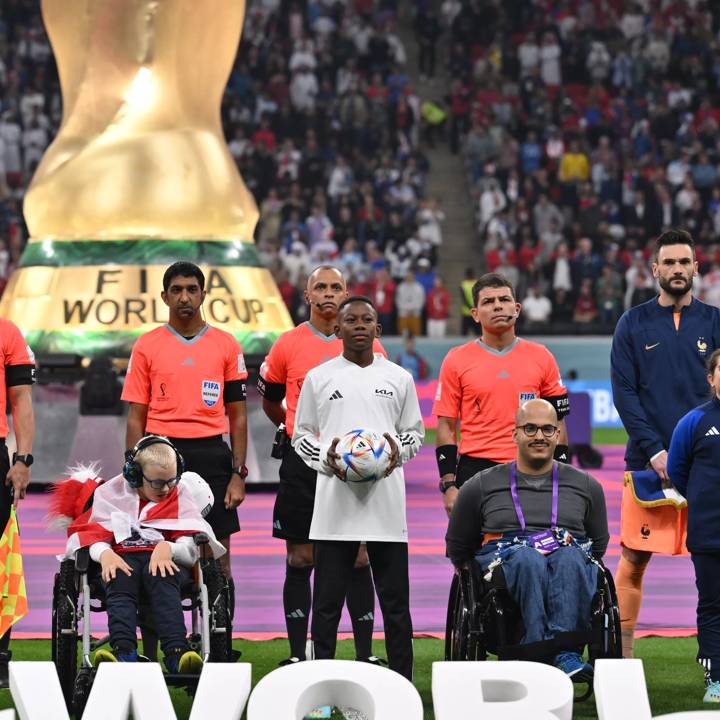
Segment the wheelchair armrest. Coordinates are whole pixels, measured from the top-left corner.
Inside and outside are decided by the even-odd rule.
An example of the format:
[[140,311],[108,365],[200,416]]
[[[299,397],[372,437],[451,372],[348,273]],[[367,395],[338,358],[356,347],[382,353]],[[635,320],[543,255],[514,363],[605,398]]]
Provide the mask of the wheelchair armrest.
[[206,533],[202,532],[197,532],[199,533],[194,533],[192,537],[193,541],[196,546],[200,546],[205,545],[209,543],[209,537]]
[[75,567],[78,572],[82,573],[86,573],[88,570],[90,562],[90,552],[88,546],[80,548],[76,553],[75,558]]

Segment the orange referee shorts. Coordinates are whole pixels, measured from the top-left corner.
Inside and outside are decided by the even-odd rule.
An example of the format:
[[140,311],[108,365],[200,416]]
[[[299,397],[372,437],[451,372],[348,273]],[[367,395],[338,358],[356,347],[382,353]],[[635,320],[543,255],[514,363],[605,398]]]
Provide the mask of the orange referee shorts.
[[622,496],[620,538],[622,546],[635,550],[670,555],[689,555],[686,546],[687,518],[687,507],[679,510],[671,505],[664,505],[656,507],[644,507],[636,503],[632,490],[624,483]]

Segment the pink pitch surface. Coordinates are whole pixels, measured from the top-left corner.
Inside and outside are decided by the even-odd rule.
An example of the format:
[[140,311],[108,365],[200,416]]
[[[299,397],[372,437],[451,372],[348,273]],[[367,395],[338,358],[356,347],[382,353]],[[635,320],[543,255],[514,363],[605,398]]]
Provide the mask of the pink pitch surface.
[[[406,468],[410,555],[411,605],[415,633],[436,635],[443,633],[451,569],[445,556],[444,539],[446,519],[437,487],[437,475],[433,448],[427,446]],[[233,564],[237,598],[234,628],[241,636],[260,638],[285,635],[282,602],[282,589],[284,574],[284,543],[271,537],[273,492],[250,493],[240,511],[242,532],[234,537]],[[56,555],[64,550],[64,534],[46,530],[47,495],[33,493],[23,501],[19,513],[23,554],[30,612],[13,630],[16,637],[46,637],[50,631],[53,576],[58,566]],[[645,593],[638,631],[666,629],[670,632],[694,627],[696,596],[692,566],[688,558],[654,557],[645,578]],[[621,447],[604,447],[604,469],[593,472],[605,488],[610,522],[611,542],[606,560],[611,569],[615,568],[619,554],[618,536],[623,460]],[[377,607],[376,631],[382,629],[381,613]],[[340,630],[350,631],[350,623],[345,615]],[[95,615],[93,629],[101,630],[100,616]]]

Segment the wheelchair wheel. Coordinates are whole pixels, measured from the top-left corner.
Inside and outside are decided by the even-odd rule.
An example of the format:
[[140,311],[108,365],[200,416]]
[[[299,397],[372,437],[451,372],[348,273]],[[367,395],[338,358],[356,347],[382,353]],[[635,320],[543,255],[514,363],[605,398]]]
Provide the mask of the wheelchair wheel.
[[81,719],[91,691],[94,678],[94,671],[92,668],[84,667],[79,670],[73,687],[72,700],[72,712],[77,720]]
[[55,576],[53,591],[51,651],[67,707],[71,710],[73,701],[73,691],[77,670],[77,646],[78,642],[77,623],[77,613],[78,593],[76,583],[76,574],[74,562],[67,559],[61,563],[59,571]]
[[214,662],[229,662],[232,639],[232,628],[228,602],[228,584],[214,559],[203,561],[203,577],[208,591],[210,636],[210,654],[209,661]]
[[466,605],[460,576],[456,574],[453,577],[450,590],[446,625],[445,646],[445,659],[451,661],[458,661],[471,659],[468,652],[469,648],[470,614]]
[[607,636],[606,643],[606,657],[611,658],[622,658],[622,644],[621,627],[617,597],[614,581],[611,572],[605,571],[606,593],[606,599],[605,597],[606,609]]

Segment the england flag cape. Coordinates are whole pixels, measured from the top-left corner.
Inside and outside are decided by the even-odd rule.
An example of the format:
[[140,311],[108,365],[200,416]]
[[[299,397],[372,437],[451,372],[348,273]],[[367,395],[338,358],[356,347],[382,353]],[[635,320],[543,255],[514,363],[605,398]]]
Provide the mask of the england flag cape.
[[70,524],[64,559],[73,557],[78,549],[90,546],[97,542],[119,544],[131,537],[136,533],[145,540],[158,542],[164,539],[161,531],[184,531],[188,533],[202,532],[208,536],[210,548],[216,558],[224,554],[225,549],[217,540],[210,526],[204,519],[190,493],[182,483],[176,486],[170,494],[160,502],[148,502],[140,511],[140,499],[136,490],[130,487],[121,474],[95,487],[91,513],[83,513]]

